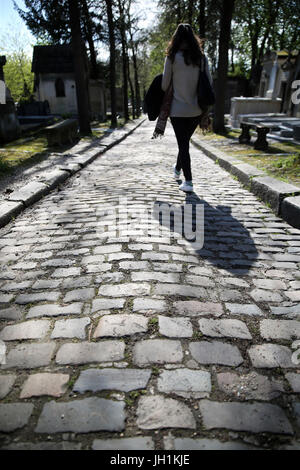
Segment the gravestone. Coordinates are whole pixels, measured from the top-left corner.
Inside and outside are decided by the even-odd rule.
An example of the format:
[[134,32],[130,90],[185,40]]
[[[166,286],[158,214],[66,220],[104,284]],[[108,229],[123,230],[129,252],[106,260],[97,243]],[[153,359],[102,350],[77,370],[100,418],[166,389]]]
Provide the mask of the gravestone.
[[6,56],[0,56],[0,143],[2,144],[16,139],[20,136],[21,132],[20,124],[17,117],[14,101],[11,95],[9,90],[5,84],[3,68],[6,63]]

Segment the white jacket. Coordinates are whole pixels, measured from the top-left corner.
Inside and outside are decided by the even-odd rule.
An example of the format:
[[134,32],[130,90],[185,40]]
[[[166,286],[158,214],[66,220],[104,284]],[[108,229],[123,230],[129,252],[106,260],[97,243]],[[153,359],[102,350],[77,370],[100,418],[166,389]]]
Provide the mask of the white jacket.
[[[199,66],[189,65],[185,64],[183,53],[182,51],[178,51],[175,55],[175,59],[173,65],[171,59],[166,56],[164,67],[162,86],[163,91],[166,91],[173,77],[173,99],[170,114],[171,117],[194,117],[200,115],[202,111],[197,102],[197,88],[200,70]],[[205,68],[210,82],[212,85],[212,80],[209,69],[207,57],[205,55]]]

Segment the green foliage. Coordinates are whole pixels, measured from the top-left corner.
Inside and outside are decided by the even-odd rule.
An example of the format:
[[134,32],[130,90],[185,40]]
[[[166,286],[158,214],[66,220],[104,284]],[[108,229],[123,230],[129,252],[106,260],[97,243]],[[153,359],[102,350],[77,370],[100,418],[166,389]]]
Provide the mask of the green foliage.
[[49,41],[53,44],[58,44],[70,41],[70,35],[68,7],[67,0],[51,0],[47,1],[39,0],[24,0],[25,8],[27,8],[23,10],[18,6],[18,2],[14,1],[14,5],[20,16],[25,22],[33,35],[37,37],[43,44]]
[[[229,55],[229,76],[240,76],[249,79],[255,67],[261,60],[267,49],[276,50],[292,50],[300,47],[300,38],[298,27],[300,12],[300,4],[298,0],[236,0],[231,30],[231,37]],[[204,34],[206,41],[204,47],[211,66],[211,73],[215,74],[217,66],[217,60],[218,42],[220,30],[220,20],[222,13],[222,0],[200,0],[192,2],[188,0],[162,0],[158,3],[160,8],[158,25],[153,30],[149,40],[151,49],[150,60],[152,77],[161,72],[165,46],[179,23],[189,22],[193,27],[196,33],[199,34],[204,23],[205,30]],[[201,22],[200,7],[204,3],[205,19]]]
[[300,154],[295,154],[287,157],[283,157],[272,163],[274,167],[282,169],[299,168],[300,170]]
[[34,79],[34,75],[31,71],[31,58],[27,56],[23,51],[19,52],[15,52],[7,56],[6,55],[7,62],[4,68],[5,80],[7,86],[10,90],[12,96],[15,102],[25,101],[29,99],[33,92]]

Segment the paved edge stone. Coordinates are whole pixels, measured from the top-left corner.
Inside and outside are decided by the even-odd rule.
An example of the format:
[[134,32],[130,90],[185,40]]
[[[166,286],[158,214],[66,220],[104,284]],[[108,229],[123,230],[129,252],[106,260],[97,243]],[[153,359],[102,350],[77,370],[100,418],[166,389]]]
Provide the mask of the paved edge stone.
[[[26,205],[18,201],[6,200],[0,204],[0,229],[6,225],[11,221],[12,217],[19,215],[20,213],[54,189],[62,182],[66,181],[72,174],[72,172],[68,172],[60,169],[59,164],[57,168],[61,173],[60,176],[44,183],[38,183],[42,186],[26,200]],[[96,159],[98,155],[105,152],[125,139],[135,131],[147,118],[142,117],[133,128],[125,129],[126,133],[122,136],[106,146],[101,148],[92,156],[88,158],[85,162],[80,165],[82,168]],[[22,194],[23,188],[18,191],[18,194]],[[25,187],[31,184],[31,183],[25,186]]]
[[300,229],[300,196],[296,196],[294,197],[288,197],[284,199],[281,206],[281,210],[280,214],[282,218],[288,222],[292,226]]
[[24,210],[24,206],[22,202],[3,201],[0,205],[0,228],[4,226],[8,223],[9,223],[12,218],[12,217],[16,216]]
[[[246,185],[248,190],[257,196],[259,196],[263,201],[271,204],[273,210],[293,227],[300,228],[300,196],[292,197],[288,197],[292,194],[300,194],[300,188],[280,181],[274,178],[269,177],[254,166],[247,164],[247,166],[240,160],[237,161],[223,152],[206,143],[204,143],[195,135],[190,141],[207,156],[216,162],[216,161],[226,170],[236,176],[241,183]],[[286,190],[282,191],[275,190],[273,186],[285,184]]]

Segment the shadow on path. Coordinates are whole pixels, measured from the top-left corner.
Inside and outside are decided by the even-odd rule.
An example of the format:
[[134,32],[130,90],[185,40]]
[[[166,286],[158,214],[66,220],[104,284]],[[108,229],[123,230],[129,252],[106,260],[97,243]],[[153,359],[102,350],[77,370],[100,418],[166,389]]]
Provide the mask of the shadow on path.
[[[235,274],[247,274],[258,257],[258,252],[248,230],[231,214],[231,207],[219,205],[214,207],[207,203],[204,199],[200,199],[197,194],[193,193],[186,193],[186,200],[184,205],[179,206],[173,205],[166,201],[160,200],[156,201],[153,216],[164,227],[170,228],[171,232],[177,232],[190,243],[199,259],[207,259],[211,264],[224,269]],[[195,235],[197,227],[197,232],[202,229],[203,235],[203,243],[200,244],[200,249],[195,246]],[[164,217],[162,207],[169,207],[169,217]],[[187,231],[187,227],[194,232],[193,239]],[[200,204],[204,210],[204,217],[201,217],[201,210],[198,209]],[[176,208],[177,214],[174,218],[174,212],[171,208]],[[178,210],[182,216],[178,217]]]

